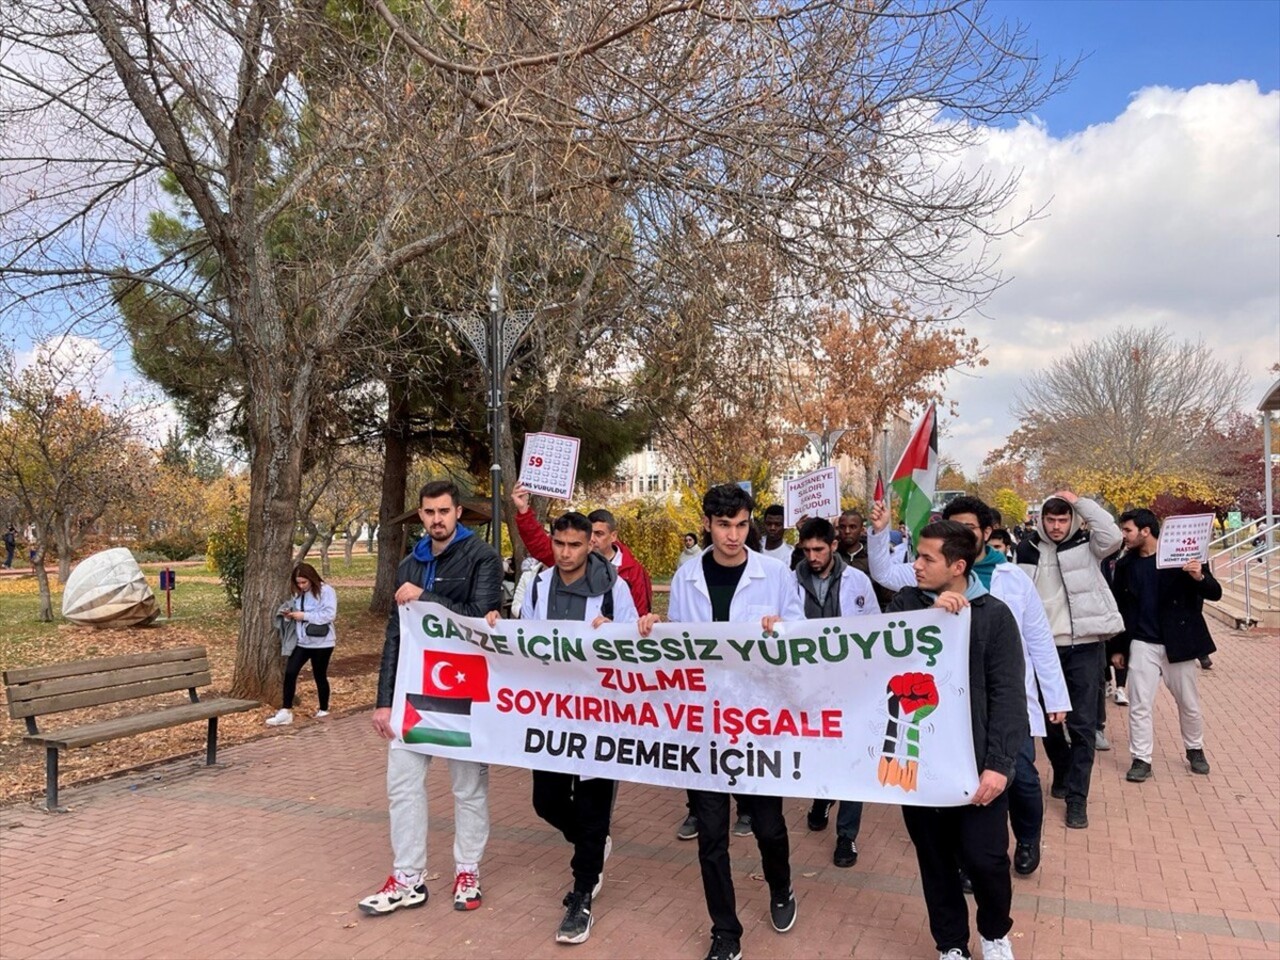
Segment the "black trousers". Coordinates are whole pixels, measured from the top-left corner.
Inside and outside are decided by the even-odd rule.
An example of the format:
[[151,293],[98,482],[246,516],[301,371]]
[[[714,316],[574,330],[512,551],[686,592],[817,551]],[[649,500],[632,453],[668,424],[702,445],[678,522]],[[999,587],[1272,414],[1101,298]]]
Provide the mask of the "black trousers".
[[[691,790],[688,794],[692,812],[699,822],[698,849],[705,896],[712,925],[711,935],[741,940],[743,929],[736,912],[736,898],[729,855],[730,795],[725,793]],[[791,876],[789,860],[789,839],[780,797],[742,796],[738,798],[741,812],[751,817],[753,832],[761,855],[763,872],[772,898],[781,899],[791,891]]]
[[1008,850],[1008,803],[1007,791],[989,805],[942,808],[903,806],[904,822],[915,847],[930,926],[939,954],[958,948],[967,953],[970,936],[968,910],[957,867],[962,866],[972,881],[977,908],[977,926],[980,936],[993,941],[1007,935],[1013,924],[1010,915],[1012,891]]
[[605,844],[610,830],[611,813],[616,787],[615,780],[595,778],[584,780],[573,774],[533,770],[533,807],[540,818],[558,830],[575,848],[570,864],[574,881],[574,890],[583,894],[592,891],[603,869]]
[[1071,742],[1067,743],[1061,725],[1048,724],[1043,746],[1053,769],[1053,781],[1066,787],[1066,801],[1087,801],[1094,758],[1105,644],[1100,642],[1071,646],[1057,649],[1073,709],[1067,714],[1066,726]]
[[310,660],[317,691],[320,710],[328,710],[330,699],[330,686],[327,676],[327,670],[334,648],[306,648],[296,645],[286,662],[283,690],[283,705],[285,709],[292,709],[296,693],[296,687],[299,674],[306,662]]

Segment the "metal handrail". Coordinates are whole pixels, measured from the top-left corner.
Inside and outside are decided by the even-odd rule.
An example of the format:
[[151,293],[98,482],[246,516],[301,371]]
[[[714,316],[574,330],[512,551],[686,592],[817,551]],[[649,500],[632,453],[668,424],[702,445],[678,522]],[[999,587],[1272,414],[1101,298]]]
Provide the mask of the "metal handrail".
[[[1254,520],[1229,533],[1210,542],[1209,546],[1211,554],[1210,559],[1211,565],[1216,564],[1219,569],[1237,564],[1248,558],[1255,556],[1260,549],[1267,548],[1265,543],[1250,547],[1247,552],[1233,556],[1231,554],[1245,544],[1240,542],[1230,546],[1223,546],[1217,553],[1212,552],[1213,545],[1221,543],[1230,536],[1237,535],[1251,527],[1258,528],[1247,535],[1250,540],[1265,536],[1273,531],[1280,530],[1280,520],[1264,525],[1261,520]],[[1241,540],[1245,539],[1242,535]]]
[[[1264,518],[1257,518],[1243,523],[1240,527],[1227,531],[1219,537],[1211,539],[1208,545],[1210,549],[1233,538],[1243,539],[1245,535],[1244,531],[1263,523]],[[1271,525],[1272,529],[1280,525],[1278,522],[1273,522]],[[1224,547],[1224,549],[1231,549],[1239,544],[1238,543],[1230,547]],[[1250,538],[1258,534],[1249,534]],[[1265,530],[1260,532],[1265,533]]]
[[1253,578],[1254,574],[1253,562],[1260,562],[1264,564],[1261,572],[1264,578],[1264,584],[1258,592],[1264,597],[1267,608],[1274,608],[1275,602],[1273,595],[1276,586],[1280,585],[1275,583],[1276,566],[1273,560],[1280,552],[1280,544],[1269,547],[1263,544],[1222,566],[1229,566],[1240,561],[1241,568],[1236,574],[1219,581],[1224,585],[1232,585],[1243,579],[1243,594],[1244,616],[1240,623],[1246,626],[1253,626],[1256,622],[1253,616],[1254,598]]

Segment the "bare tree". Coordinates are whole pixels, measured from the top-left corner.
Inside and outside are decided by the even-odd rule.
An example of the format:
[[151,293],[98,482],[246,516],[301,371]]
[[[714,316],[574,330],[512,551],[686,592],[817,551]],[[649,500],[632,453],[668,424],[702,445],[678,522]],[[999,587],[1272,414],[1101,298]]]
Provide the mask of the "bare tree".
[[1213,440],[1241,404],[1242,370],[1219,360],[1203,341],[1177,340],[1163,327],[1127,327],[1075,348],[1023,383],[1014,410],[1020,424],[1003,449],[992,454],[991,463],[1010,457],[1024,459],[1036,469],[1042,481],[1051,484],[1077,482],[1106,495],[1109,489],[1131,491],[1168,477],[1198,480],[1215,477],[1221,465],[1215,462]]
[[[407,265],[466,240],[515,308],[540,288],[510,286],[520,226],[626,263],[617,274],[635,292],[624,311],[654,350],[680,349],[682,314],[655,307],[741,249],[770,264],[765,274],[722,277],[725,334],[746,317],[796,316],[767,305],[805,302],[813,291],[867,306],[901,296],[915,302],[980,299],[996,282],[989,257],[971,254],[1013,189],[949,159],[977,135],[974,124],[1031,110],[1053,86],[1019,32],[989,18],[981,3],[867,4],[848,0],[804,4],[489,0],[449,13],[429,4],[403,7],[405,20],[381,1],[339,9],[318,0],[186,0],[37,0],[1,6],[0,122],[7,138],[0,280],[13,308],[55,288],[87,297],[106,283],[164,298],[228,336],[245,376],[244,419],[251,478],[244,608],[233,693],[260,698],[275,696],[280,667],[269,625],[279,583],[286,578],[312,407],[328,382],[325,359],[353,336],[372,285]],[[145,242],[138,214],[169,202],[186,229],[157,248]]]

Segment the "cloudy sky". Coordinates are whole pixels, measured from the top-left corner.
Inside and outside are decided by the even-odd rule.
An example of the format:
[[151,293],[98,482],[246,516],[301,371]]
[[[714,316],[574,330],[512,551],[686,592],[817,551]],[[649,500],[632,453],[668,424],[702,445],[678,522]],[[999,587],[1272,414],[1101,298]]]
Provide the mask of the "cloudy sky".
[[940,446],[971,473],[1015,426],[1009,406],[1021,379],[1061,353],[1122,325],[1163,324],[1180,337],[1205,340],[1222,358],[1245,365],[1247,406],[1254,407],[1275,376],[1268,369],[1280,359],[1280,37],[1280,8],[1271,3],[1024,3],[1008,1],[992,7],[1024,22],[1047,56],[1085,56],[1074,82],[1043,108],[1036,120],[992,132],[970,161],[985,163],[998,172],[1022,171],[1014,212],[1046,207],[1046,215],[999,244],[1005,286],[965,326],[985,343],[989,365],[973,377],[953,376],[947,393],[959,403],[958,417],[948,422]]
[[[998,245],[1005,285],[964,326],[984,343],[989,365],[973,375],[953,376],[947,394],[958,403],[958,417],[945,422],[941,447],[971,474],[1015,425],[1009,409],[1021,379],[1055,357],[1120,325],[1161,323],[1181,337],[1201,338],[1225,359],[1245,365],[1247,407],[1256,407],[1280,355],[1280,4],[1260,2],[1078,2],[1074,0],[991,0],[991,12],[1021,21],[1045,58],[1083,59],[1073,82],[1029,121],[992,131],[967,162],[1022,176],[1008,217],[1044,207],[1044,215]],[[104,339],[106,375],[115,382],[130,376],[127,348]],[[5,319],[4,339],[21,350],[31,350],[29,330]]]

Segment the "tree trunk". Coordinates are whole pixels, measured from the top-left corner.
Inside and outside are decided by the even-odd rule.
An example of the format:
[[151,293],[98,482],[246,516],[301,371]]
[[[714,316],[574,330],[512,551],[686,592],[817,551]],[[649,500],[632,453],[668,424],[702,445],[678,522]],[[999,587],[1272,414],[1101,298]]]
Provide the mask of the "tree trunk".
[[[57,544],[60,582],[65,585],[70,573],[72,550],[72,534],[71,527],[72,521],[69,514],[63,513],[58,516],[53,525],[54,533]],[[42,557],[44,552],[42,548]]]
[[393,380],[386,382],[388,410],[384,441],[383,471],[377,533],[378,547],[375,584],[369,610],[376,614],[386,614],[391,608],[395,590],[395,572],[404,552],[405,532],[403,525],[394,521],[404,510],[410,458],[409,445],[409,399],[404,385]]
[[344,529],[345,537],[343,545],[344,559],[345,568],[351,569],[355,539],[358,537],[362,523],[359,519],[346,524]]
[[371,555],[374,551],[375,537],[381,528],[377,524],[369,523],[366,541],[366,553]]
[[334,528],[329,527],[324,534],[320,535],[319,540],[320,547],[319,548],[321,563],[321,576],[327,580],[331,577],[330,549],[334,538]]
[[307,521],[304,526],[306,533],[302,542],[297,548],[293,555],[293,563],[295,566],[305,560],[310,550],[315,543],[319,534],[317,525],[311,521]]
[[37,555],[32,562],[33,570],[37,581],[39,593],[39,620],[43,622],[52,622],[54,619],[49,581],[44,563],[45,548],[42,543],[37,549]]
[[268,397],[250,423],[250,496],[247,520],[247,551],[240,626],[231,696],[279,705],[282,699],[283,664],[274,616],[282,600],[289,595],[295,525],[302,483],[302,455],[306,442],[306,427],[312,384],[299,370],[292,380],[292,396],[280,396],[278,371],[289,363],[260,355],[246,365],[250,391],[257,397]]

